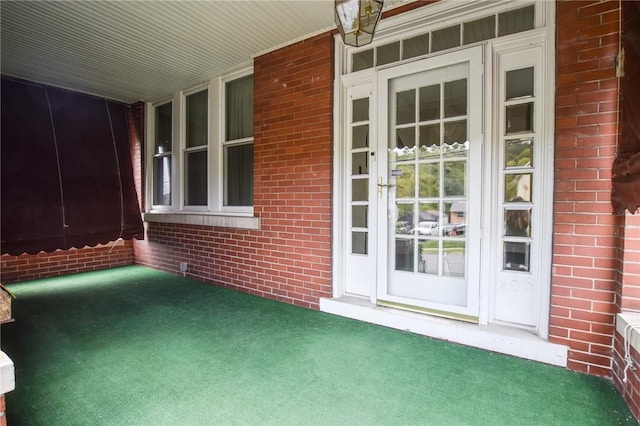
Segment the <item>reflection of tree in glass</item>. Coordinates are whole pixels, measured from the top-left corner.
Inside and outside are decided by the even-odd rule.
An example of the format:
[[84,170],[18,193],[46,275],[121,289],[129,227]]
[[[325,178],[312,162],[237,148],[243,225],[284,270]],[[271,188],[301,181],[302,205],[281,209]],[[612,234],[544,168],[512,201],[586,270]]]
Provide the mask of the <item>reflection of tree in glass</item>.
[[444,163],[445,170],[444,191],[444,195],[449,196],[465,196],[466,170],[466,161],[455,161],[453,162],[448,162]]
[[506,162],[506,167],[523,167],[532,165],[532,141],[528,140],[514,142],[513,141],[507,143],[505,164]]

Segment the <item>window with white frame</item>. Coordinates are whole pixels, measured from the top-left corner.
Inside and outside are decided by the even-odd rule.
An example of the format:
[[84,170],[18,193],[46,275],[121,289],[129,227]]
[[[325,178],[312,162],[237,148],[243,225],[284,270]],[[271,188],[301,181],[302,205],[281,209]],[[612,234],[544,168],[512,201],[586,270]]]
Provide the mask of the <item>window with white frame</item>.
[[155,107],[155,137],[153,155],[153,205],[166,206],[171,206],[171,190],[172,176],[171,172],[172,154],[172,102],[168,102]]
[[185,96],[185,120],[184,129],[185,133],[184,160],[184,206],[208,206],[208,200],[208,130],[208,89]]
[[251,206],[253,202],[253,76],[250,75],[225,83],[225,136],[223,144],[224,148],[224,206]]
[[245,72],[231,77],[212,80],[208,85],[173,94],[170,100],[164,100],[148,106],[147,123],[149,172],[148,177],[148,199],[149,211],[174,213],[185,212],[246,214],[251,213],[253,202],[253,76]]

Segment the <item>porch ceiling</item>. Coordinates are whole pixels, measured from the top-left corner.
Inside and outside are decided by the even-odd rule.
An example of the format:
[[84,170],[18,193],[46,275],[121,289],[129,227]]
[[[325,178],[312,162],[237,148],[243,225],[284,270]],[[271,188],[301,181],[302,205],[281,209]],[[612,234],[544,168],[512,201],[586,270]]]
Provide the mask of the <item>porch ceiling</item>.
[[[129,103],[150,99],[184,89],[249,63],[253,56],[310,35],[334,28],[332,0],[283,0],[147,1],[0,1],[1,26],[1,74],[97,95]],[[406,0],[387,1],[387,7]]]

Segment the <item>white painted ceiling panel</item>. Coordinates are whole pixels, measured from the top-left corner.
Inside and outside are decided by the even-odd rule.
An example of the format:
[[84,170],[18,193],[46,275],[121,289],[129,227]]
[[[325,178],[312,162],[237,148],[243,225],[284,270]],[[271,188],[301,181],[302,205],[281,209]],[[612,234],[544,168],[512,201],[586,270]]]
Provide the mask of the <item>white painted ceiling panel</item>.
[[253,56],[312,34],[333,29],[333,0],[236,0],[182,1],[19,1],[2,0],[0,4],[1,26],[1,74],[80,91],[130,103],[154,98],[184,89],[250,63]]

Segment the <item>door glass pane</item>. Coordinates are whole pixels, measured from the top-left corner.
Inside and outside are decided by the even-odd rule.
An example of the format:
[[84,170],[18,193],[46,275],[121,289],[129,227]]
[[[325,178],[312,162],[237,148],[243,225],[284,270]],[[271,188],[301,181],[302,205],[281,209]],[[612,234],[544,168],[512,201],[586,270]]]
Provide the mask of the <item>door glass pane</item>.
[[420,126],[419,131],[419,140],[420,148],[419,155],[421,158],[432,157],[439,157],[441,151],[440,146],[440,123],[435,124]]
[[460,25],[456,25],[454,26],[435,31],[433,31],[432,36],[432,46],[431,51],[434,52],[460,46]]
[[352,71],[355,72],[361,70],[367,69],[373,67],[373,60],[374,56],[373,49],[369,49],[361,52],[354,53],[352,57]]
[[369,179],[365,178],[366,179],[352,179],[352,201],[368,201],[368,185]]
[[530,226],[531,222],[531,209],[521,209],[515,210],[509,209],[505,209],[504,216],[504,236],[510,236],[531,237],[531,232]]
[[533,138],[529,138],[525,139],[505,140],[505,168],[528,167],[528,168],[533,167]]
[[504,242],[504,256],[503,269],[507,270],[527,272],[529,271],[530,259],[530,242]]
[[363,228],[367,228],[368,224],[368,218],[367,220],[368,210],[368,206],[362,206],[352,206],[352,227]]
[[397,165],[395,170],[397,175],[395,179],[396,198],[411,198],[415,197],[415,179],[414,164],[408,165]]
[[452,237],[461,237],[465,235],[466,225],[466,201],[454,201],[445,203],[445,218],[447,218],[447,223],[441,227],[443,236]]
[[467,147],[463,146],[468,139],[467,136],[467,123],[465,119],[460,121],[444,122],[444,134],[445,154],[449,156],[466,156]]
[[403,41],[403,59],[405,59],[423,55],[429,53],[429,33],[414,37],[413,37]]
[[503,36],[529,30],[534,28],[535,6],[531,5],[526,7],[501,13],[498,16],[498,35]]
[[420,88],[419,93],[420,110],[419,119],[420,121],[435,120],[440,118],[440,84]]
[[534,68],[532,67],[520,69],[506,72],[506,100],[511,100],[516,98],[533,96],[534,92]]
[[425,240],[419,242],[419,247],[420,253],[418,267],[418,272],[433,275],[438,275],[439,249],[440,240]]
[[369,147],[368,135],[369,125],[362,125],[360,126],[353,126],[352,131],[352,149],[364,148]]
[[439,235],[440,218],[441,216],[439,209],[439,205],[438,201],[433,203],[420,203],[419,206],[418,224],[416,228],[418,235],[435,237]]
[[464,44],[468,44],[490,39],[495,37],[495,14],[487,17],[463,24],[464,40]]
[[398,92],[396,95],[396,125],[408,124],[409,123],[414,123],[416,118],[416,107],[415,90],[408,90],[410,91]]
[[465,277],[465,251],[466,245],[465,241],[444,240],[443,243],[442,270],[444,276],[461,277]]
[[520,132],[531,132],[533,129],[533,103],[524,103],[526,104],[511,105],[506,107],[506,134],[512,134]]
[[406,128],[401,128],[396,130],[397,140],[395,152],[397,156],[398,161],[411,159],[415,157],[415,131],[414,127],[410,127]]
[[395,230],[396,234],[408,234],[413,233],[414,223],[413,207],[413,203],[398,203],[396,206],[398,216],[396,222],[395,226]]
[[357,175],[368,174],[368,152],[358,152],[352,154],[352,175]]
[[405,271],[414,272],[414,252],[413,241],[415,240],[409,239],[404,239],[396,238],[395,265],[395,269],[399,271]]
[[439,197],[440,191],[440,164],[438,163],[419,164],[419,196],[422,198],[435,198]]
[[361,254],[366,255],[368,251],[367,246],[368,236],[368,232],[352,231],[352,254]]
[[460,80],[446,82],[444,86],[444,114],[445,118],[467,115],[467,79],[462,79]]
[[466,196],[466,161],[454,161],[444,163],[444,196],[450,197],[451,196]]
[[532,200],[531,194],[532,194],[532,173],[525,173],[523,174],[511,174],[505,175],[505,202],[531,202]]
[[382,65],[398,61],[400,58],[400,41],[381,46],[377,48],[377,66]]
[[369,98],[362,98],[353,100],[352,105],[352,122],[369,121]]
[[185,205],[194,206],[206,206],[208,201],[207,186],[207,150],[201,150],[203,151],[187,152],[185,160],[186,189],[185,194]]

